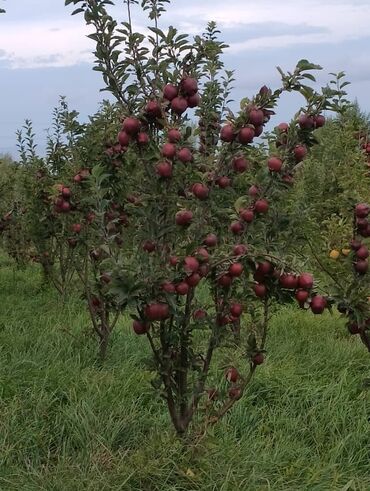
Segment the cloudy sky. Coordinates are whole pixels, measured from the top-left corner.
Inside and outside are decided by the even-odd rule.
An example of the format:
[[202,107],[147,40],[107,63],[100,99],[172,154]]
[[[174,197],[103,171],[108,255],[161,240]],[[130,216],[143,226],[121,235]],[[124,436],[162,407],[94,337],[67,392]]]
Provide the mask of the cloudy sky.
[[[262,85],[277,86],[279,79],[275,68],[277,64],[286,69],[293,68],[297,60],[306,58],[325,67],[318,80],[325,84],[327,73],[344,70],[352,83],[348,90],[350,97],[358,100],[363,110],[370,111],[370,0],[242,0],[172,0],[171,6],[162,19],[162,27],[172,25],[191,34],[201,33],[208,20],[215,20],[222,31],[222,39],[230,45],[225,58],[226,67],[236,70],[235,99],[251,95]],[[51,112],[61,94],[67,96],[71,108],[78,110],[82,119],[96,111],[99,102],[104,96],[98,91],[102,86],[99,74],[91,71],[93,42],[86,38],[88,31],[81,16],[70,17],[72,8],[64,7],[64,0],[0,0],[0,7],[4,6],[8,12],[0,17],[0,152],[10,152],[15,155],[15,130],[21,126],[25,118],[32,119],[42,149],[46,130],[50,125]],[[279,107],[278,120],[289,118],[301,101],[284,99]],[[125,21],[123,1],[117,0],[115,10],[117,17]],[[134,17],[135,26],[145,26],[145,18],[138,13]]]

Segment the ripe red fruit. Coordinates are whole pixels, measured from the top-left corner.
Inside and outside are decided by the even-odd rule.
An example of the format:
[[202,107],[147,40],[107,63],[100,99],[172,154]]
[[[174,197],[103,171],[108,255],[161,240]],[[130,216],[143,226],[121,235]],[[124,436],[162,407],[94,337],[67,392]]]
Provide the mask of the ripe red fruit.
[[253,198],[258,196],[260,192],[259,188],[257,186],[253,185],[249,188],[248,193],[248,195]]
[[198,309],[194,311],[193,315],[193,319],[196,320],[200,320],[206,318],[207,314],[203,309]]
[[171,101],[171,108],[177,115],[181,115],[182,114],[186,111],[188,107],[188,103],[186,99],[184,97],[178,96]]
[[295,159],[296,162],[300,162],[306,157],[307,153],[307,148],[303,145],[297,145],[294,149],[293,151]]
[[241,389],[238,387],[231,387],[228,392],[229,398],[232,399],[238,399],[241,397],[242,393]]
[[197,259],[198,257],[199,262],[204,263],[209,261],[209,254],[207,250],[207,249],[201,247],[197,249],[196,253]]
[[82,225],[78,223],[74,223],[76,224],[72,224],[71,229],[73,230],[71,231],[78,234],[80,233],[82,229]]
[[151,253],[155,251],[156,247],[156,243],[150,240],[146,240],[143,245],[143,250],[149,253]]
[[313,283],[314,281],[313,276],[309,273],[302,273],[298,278],[298,286],[301,288],[306,289],[310,289],[313,287]]
[[259,263],[258,263],[256,272],[257,271],[260,274],[264,276],[271,274],[273,271],[273,265],[268,261],[264,261]]
[[187,282],[183,281],[184,282],[180,282],[177,286],[176,284],[176,292],[180,295],[186,295],[189,291],[190,288]]
[[270,157],[268,160],[268,167],[270,171],[275,172],[280,172],[281,168],[282,168],[283,164],[282,160],[276,157]]
[[184,94],[188,96],[191,96],[197,93],[198,89],[198,84],[196,79],[189,77],[187,77],[182,80],[180,84],[181,89]]
[[168,141],[171,143],[176,143],[181,140],[181,132],[177,129],[170,129],[167,134]]
[[119,143],[122,147],[126,147],[128,146],[130,142],[130,138],[129,134],[125,131],[120,131],[118,135],[118,139]]
[[193,213],[189,210],[182,210],[176,213],[176,223],[177,225],[186,226],[190,224],[193,218]]
[[309,296],[309,292],[305,290],[297,290],[295,294],[295,297],[299,304],[303,304],[304,303],[308,300]]
[[203,242],[203,244],[207,246],[208,247],[214,247],[217,245],[218,241],[217,237],[216,235],[211,233],[206,236]]
[[195,183],[192,187],[192,192],[194,195],[196,197],[201,200],[206,200],[209,194],[209,189],[205,184],[199,183]]
[[248,144],[252,142],[255,135],[255,133],[253,129],[249,127],[244,127],[240,129],[238,135],[238,139],[241,144]]
[[146,306],[144,312],[146,318],[152,321],[156,321],[163,320],[167,319],[169,316],[169,308],[168,304],[164,303],[151,303]]
[[235,317],[240,317],[243,311],[243,306],[239,303],[233,303],[230,308],[230,313]]
[[150,329],[150,323],[142,321],[134,320],[132,325],[134,332],[138,335],[143,335],[147,333]]
[[168,100],[168,101],[172,101],[178,94],[178,88],[175,86],[171,84],[167,84],[164,88],[163,93],[164,98]]
[[162,114],[162,112],[160,104],[159,105],[158,101],[153,100],[148,102],[145,108],[145,111],[150,118],[160,118]]
[[356,251],[362,246],[362,245],[361,241],[353,239],[354,240],[351,240],[350,244],[352,249]]
[[194,159],[193,158],[191,151],[187,148],[181,148],[177,153],[177,157],[181,162],[186,163],[190,162]]
[[176,155],[176,147],[174,144],[170,143],[166,143],[162,146],[161,153],[163,157],[171,159]]
[[245,221],[245,222],[250,223],[252,222],[254,218],[254,214],[253,210],[249,209],[241,209],[239,212],[240,218]]
[[230,228],[231,232],[235,235],[239,235],[243,232],[244,228],[244,227],[243,223],[239,221],[236,221],[231,223]]
[[177,256],[171,256],[169,259],[170,265],[174,267],[179,263],[179,260]]
[[202,277],[206,277],[208,274],[210,270],[210,268],[208,264],[204,263],[205,264],[201,264],[198,271],[201,276]]
[[265,285],[261,283],[258,283],[254,285],[254,291],[257,297],[261,298],[265,297],[267,293],[267,289]]
[[243,157],[238,157],[233,160],[233,168],[235,172],[241,173],[245,172],[248,168],[249,166],[249,162]]
[[232,282],[232,278],[230,275],[226,274],[225,274],[220,277],[219,277],[217,281],[219,285],[226,288],[230,286]]
[[279,279],[279,282],[283,288],[289,289],[293,289],[297,288],[298,284],[298,279],[295,275],[291,274],[282,274]]
[[325,117],[322,115],[318,115],[314,117],[314,123],[316,128],[319,128],[324,126],[326,121]]
[[353,335],[358,334],[362,331],[361,330],[358,325],[358,324],[354,322],[352,323],[347,324],[347,326],[349,333]]
[[68,241],[68,243],[71,248],[75,248],[76,247],[78,242],[76,238],[69,238]]
[[231,368],[228,368],[225,374],[225,377],[227,381],[231,383],[235,383],[238,379],[239,378],[239,374],[238,370],[234,367],[229,367]]
[[78,175],[75,175],[73,179],[75,183],[80,183],[82,180],[82,176],[80,174],[76,174]]
[[173,171],[172,164],[168,162],[164,161],[166,162],[161,162],[156,165],[156,172],[160,177],[164,178],[168,178],[172,177]]
[[140,145],[145,145],[149,143],[149,136],[147,133],[143,132],[139,132],[136,138],[137,143]]
[[224,189],[230,186],[231,182],[230,178],[229,178],[226,176],[221,176],[223,177],[219,177],[216,181],[216,183],[220,188]]
[[284,122],[280,123],[277,127],[277,128],[281,133],[285,133],[287,132],[289,128],[289,124],[288,124]]
[[71,190],[67,187],[62,187],[61,193],[63,198],[65,199],[69,199],[71,196]]
[[258,109],[252,109],[249,114],[249,122],[255,126],[259,126],[263,124],[264,122],[264,114],[262,110]]
[[356,217],[361,218],[365,218],[369,215],[370,211],[370,206],[364,203],[360,203],[356,205],[355,210]]
[[199,267],[199,262],[196,258],[191,256],[187,256],[184,260],[184,270],[188,273],[197,271]]
[[298,123],[302,130],[303,129],[312,129],[314,126],[314,119],[309,115],[305,114],[301,114],[298,119]]
[[253,364],[257,366],[263,364],[264,360],[264,356],[263,353],[256,353],[252,358],[252,360]]
[[201,280],[201,277],[199,273],[194,273],[186,278],[186,282],[190,287],[194,287],[198,285]]
[[246,254],[248,249],[247,248],[244,244],[238,244],[233,247],[233,254],[236,256],[240,256]]
[[62,201],[60,208],[61,212],[66,213],[67,213],[71,210],[71,206],[69,202],[67,201]]
[[234,127],[230,124],[227,124],[221,128],[220,137],[222,141],[227,142],[229,143],[233,141],[235,137],[234,131]]
[[124,132],[131,136],[136,136],[139,131],[141,126],[141,122],[137,118],[129,117],[130,118],[126,118],[123,122],[122,128]]
[[368,258],[369,256],[369,252],[368,248],[364,245],[362,245],[356,252],[356,257],[363,260]]
[[190,108],[194,108],[200,105],[201,99],[199,94],[195,94],[187,97],[188,107]]
[[162,289],[167,293],[171,294],[176,292],[176,288],[174,284],[173,283],[169,281],[165,281],[162,285]]
[[319,314],[323,313],[327,305],[327,301],[326,298],[325,298],[320,295],[317,295],[313,297],[311,301],[310,306],[311,309],[314,314]]
[[369,264],[368,266],[368,261],[365,259],[359,259],[354,263],[354,267],[357,273],[361,274],[366,274],[366,273],[368,270]]
[[269,205],[268,201],[264,199],[260,199],[255,202],[254,208],[257,213],[267,213],[268,209],[269,209]]
[[242,273],[244,269],[243,265],[240,263],[234,263],[230,265],[228,271],[230,276],[233,277],[239,277]]

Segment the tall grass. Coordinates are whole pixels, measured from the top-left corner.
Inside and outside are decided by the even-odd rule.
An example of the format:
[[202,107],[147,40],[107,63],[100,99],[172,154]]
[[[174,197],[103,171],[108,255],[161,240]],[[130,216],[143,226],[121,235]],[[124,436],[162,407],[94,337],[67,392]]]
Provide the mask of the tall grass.
[[[145,340],[132,335],[127,318],[123,319],[115,331],[106,365],[101,369],[95,364],[96,342],[90,334],[88,319],[83,303],[76,297],[61,306],[54,291],[40,288],[41,280],[36,269],[14,272],[10,264],[2,259],[0,267],[0,490],[5,491],[103,491],[107,490],[142,491],[357,490],[370,490],[370,393],[365,382],[370,373],[370,358],[356,338],[347,336],[342,321],[329,315],[316,317],[291,307],[285,309],[274,318],[269,335],[267,361],[258,371],[246,397],[235,406],[232,412],[196,444],[186,445],[175,438],[163,403],[150,386],[151,374],[145,368],[149,353]],[[222,369],[213,377],[223,379]]]

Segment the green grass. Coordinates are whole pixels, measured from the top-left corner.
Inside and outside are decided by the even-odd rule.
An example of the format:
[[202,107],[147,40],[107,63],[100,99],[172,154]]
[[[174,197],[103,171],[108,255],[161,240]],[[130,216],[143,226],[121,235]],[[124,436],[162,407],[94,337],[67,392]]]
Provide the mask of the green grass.
[[175,438],[163,403],[152,390],[144,366],[149,353],[144,339],[135,337],[124,320],[116,330],[106,365],[101,369],[95,365],[96,343],[89,333],[89,324],[83,304],[76,298],[61,306],[53,290],[42,290],[37,270],[31,268],[24,272],[13,272],[11,265],[2,258],[0,266],[0,491],[68,491],[95,490],[159,491],[334,490],[370,490],[370,391],[364,382],[370,374],[370,358],[358,340],[347,335],[341,321],[329,315],[316,317],[292,308],[284,310],[273,320],[269,337],[267,362],[259,369],[246,397],[235,406],[232,412],[195,445],[185,447]]

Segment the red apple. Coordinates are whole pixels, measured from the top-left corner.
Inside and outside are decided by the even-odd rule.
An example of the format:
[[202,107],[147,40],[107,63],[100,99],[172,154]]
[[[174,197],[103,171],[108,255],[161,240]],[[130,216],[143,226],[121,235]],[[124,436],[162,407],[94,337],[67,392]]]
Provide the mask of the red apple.
[[164,98],[168,100],[168,101],[172,101],[178,94],[178,88],[175,86],[171,84],[167,84],[164,88],[163,93]]
[[184,97],[178,96],[171,101],[171,108],[177,115],[181,115],[182,114],[186,111],[188,107],[188,103],[186,99]]
[[193,157],[191,151],[187,148],[184,147],[177,152],[177,157],[180,161],[184,163],[188,163],[192,161],[193,159]]
[[258,109],[252,109],[249,114],[249,122],[255,126],[259,126],[263,124],[264,122],[264,114],[262,110]]
[[162,147],[161,152],[162,156],[166,158],[172,159],[176,154],[176,146],[172,143],[165,143]]
[[233,141],[235,137],[234,131],[234,127],[230,124],[227,124],[221,128],[220,137],[222,141],[229,143]]
[[323,313],[327,305],[327,301],[325,297],[322,297],[321,295],[317,295],[313,297],[311,301],[310,306],[311,309],[314,314],[319,314]]
[[244,144],[248,144],[252,142],[255,135],[255,133],[253,129],[249,127],[244,127],[239,130],[238,137],[239,142],[244,145]]
[[190,224],[193,218],[193,213],[189,210],[182,210],[176,213],[176,224],[183,226],[186,226]]
[[181,132],[177,129],[170,129],[167,134],[168,141],[171,143],[176,143],[180,141],[181,139]]
[[250,223],[253,221],[254,217],[254,213],[252,209],[241,209],[239,212],[240,218],[245,221],[245,222]]
[[130,135],[125,131],[120,131],[118,135],[118,140],[120,144],[122,147],[126,147],[129,145],[130,141]]
[[230,276],[233,277],[240,277],[244,269],[243,265],[240,263],[234,263],[230,265],[228,271]]
[[253,364],[257,366],[263,364],[264,360],[264,356],[263,353],[256,353],[252,358],[252,360]]
[[230,228],[231,232],[235,235],[239,235],[243,232],[244,228],[244,226],[242,222],[238,221],[235,221],[231,223]]
[[247,253],[248,249],[244,244],[238,244],[233,247],[233,254],[236,256],[241,256]]
[[208,247],[214,247],[217,245],[218,241],[217,237],[216,235],[211,233],[212,234],[208,234],[203,241],[203,244],[207,246]]
[[313,276],[309,273],[302,273],[298,278],[298,286],[303,289],[310,289],[313,287],[313,283],[314,281]]
[[152,321],[155,321],[164,320],[168,318],[170,313],[168,304],[164,303],[151,303],[146,306],[144,311],[145,315],[146,318]]
[[217,178],[216,183],[220,188],[224,189],[230,186],[231,182],[230,178],[227,177],[227,176],[224,176]]
[[199,183],[195,183],[192,187],[192,192],[194,195],[196,197],[201,200],[206,200],[209,194],[209,189],[205,184]]
[[197,93],[198,89],[198,85],[197,80],[193,78],[187,77],[182,80],[180,84],[180,87],[183,93],[188,96],[192,96]]
[[269,209],[269,205],[268,201],[264,199],[260,199],[255,202],[254,208],[257,213],[263,213],[261,214],[267,213],[268,209]]
[[233,303],[232,305],[231,303],[230,311],[231,315],[235,317],[240,317],[243,311],[243,306],[239,303]]
[[141,126],[141,122],[137,118],[129,117],[125,119],[124,119],[122,127],[123,131],[127,133],[128,135],[132,136],[136,136],[139,131]]
[[176,291],[179,295],[184,296],[182,295],[187,295],[187,292],[188,294],[190,288],[187,282],[183,281],[176,285]]
[[267,289],[265,285],[261,283],[258,283],[254,285],[254,291],[257,297],[261,298],[265,297],[267,293]]
[[134,320],[132,327],[133,327],[134,332],[138,335],[143,335],[150,331],[150,323],[142,321]]
[[225,377],[227,381],[231,383],[235,383],[238,379],[239,378],[239,374],[238,370],[234,367],[229,367],[231,368],[228,368],[225,374]]
[[161,162],[156,165],[156,172],[160,177],[164,178],[168,178],[172,177],[173,171],[172,164],[168,162],[164,161],[165,162]]
[[283,164],[282,160],[276,157],[270,157],[268,160],[268,167],[271,172],[280,172],[281,168],[282,168]]
[[306,157],[307,153],[307,148],[303,145],[297,145],[294,149],[293,151],[295,159],[296,162],[300,162]]
[[233,160],[233,167],[234,171],[238,173],[242,173],[246,171],[247,170],[249,166],[249,162],[243,157],[238,157]]

